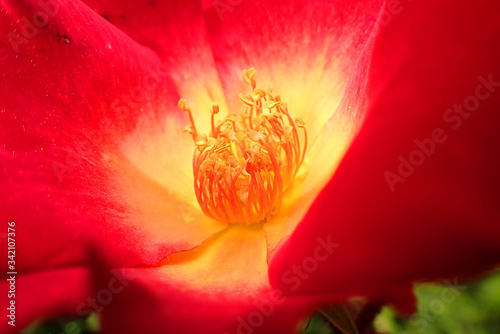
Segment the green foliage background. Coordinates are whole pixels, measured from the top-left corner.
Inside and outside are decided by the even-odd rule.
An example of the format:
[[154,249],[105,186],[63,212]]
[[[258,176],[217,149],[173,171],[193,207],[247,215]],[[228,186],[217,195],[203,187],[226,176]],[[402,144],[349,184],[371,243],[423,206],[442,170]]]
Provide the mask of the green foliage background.
[[[375,327],[380,333],[401,334],[446,334],[450,333],[457,334],[500,334],[500,270],[483,278],[468,283],[458,290],[452,291],[446,284],[420,284],[415,287],[415,291],[418,301],[417,306],[418,312],[408,318],[399,317],[390,307],[384,307],[375,320]],[[24,330],[21,334],[84,334],[99,333],[99,321],[95,314],[87,318],[67,320],[60,319],[36,323]],[[307,329],[302,333],[309,334],[333,334],[328,324],[320,316],[315,316],[311,320]],[[448,290],[445,294],[445,299],[443,295],[444,290]]]
[[447,333],[460,334],[500,334],[500,273],[498,272],[480,280],[467,284],[454,301],[443,303],[442,290],[448,288],[444,285],[432,284],[422,284],[415,289],[418,300],[418,312],[413,319],[407,320],[400,318],[390,308],[384,308],[376,320],[376,326],[381,332],[403,334],[443,334]]

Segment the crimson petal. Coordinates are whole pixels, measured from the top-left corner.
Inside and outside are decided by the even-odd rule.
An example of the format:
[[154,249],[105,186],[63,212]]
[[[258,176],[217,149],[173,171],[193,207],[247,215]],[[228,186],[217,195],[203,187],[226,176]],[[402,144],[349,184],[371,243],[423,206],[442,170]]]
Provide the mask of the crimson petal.
[[149,49],[138,44],[81,3],[50,1],[30,2],[2,1],[0,27],[1,31],[0,56],[1,71],[0,140],[0,171],[2,179],[0,220],[17,222],[18,270],[84,262],[84,246],[88,239],[98,240],[103,252],[114,259],[115,264],[156,263],[169,252],[193,248],[220,228],[197,229],[196,224],[184,225],[188,234],[190,229],[197,233],[193,241],[186,242],[181,232],[174,234],[157,233],[157,222],[145,222],[132,216],[114,177],[111,157],[119,150],[124,138],[137,128],[138,119],[147,119],[158,127],[166,123],[173,127],[179,118],[183,123],[185,117],[177,108],[178,94],[169,74],[156,54]]
[[[109,303],[104,306],[102,316],[104,333],[133,333],[137,332],[158,333],[205,333],[209,334],[234,333],[267,333],[278,332],[291,333],[296,331],[299,321],[313,310],[314,303],[311,299],[297,298],[285,298],[280,291],[264,290],[250,297],[224,294],[208,290],[203,292],[195,292],[183,290],[180,286],[172,285],[166,282],[164,276],[151,269],[131,269],[118,270],[124,283],[123,288],[111,298]],[[101,282],[101,288],[106,291],[108,283],[117,279],[108,271],[103,271],[97,275]]]
[[[489,1],[479,1],[465,5],[450,1],[436,3],[431,1],[405,2],[390,2],[382,17],[382,31],[375,45],[369,111],[364,124],[332,180],[320,195],[305,218],[271,264],[271,281],[276,287],[298,294],[340,293],[345,294],[377,294],[393,285],[403,285],[407,282],[471,273],[489,268],[500,261],[499,191],[500,179],[496,176],[500,168],[499,148],[500,66],[500,46],[497,41],[500,30],[499,4]],[[295,265],[310,271],[297,289],[283,281],[283,274]],[[322,253],[319,237],[338,246],[330,254]],[[457,105],[463,105],[462,111],[454,111]]]
[[216,65],[222,81],[229,107],[234,111],[240,104],[237,93],[246,91],[241,80],[241,69],[251,67],[257,70],[256,80],[263,88],[272,87],[287,104],[292,114],[303,119],[307,127],[309,136],[314,140],[327,120],[335,113],[341,101],[349,79],[364,48],[382,5],[382,1],[300,1],[261,1],[257,2],[241,1],[204,1],[205,18]]
[[[195,119],[206,119],[208,112],[213,104],[219,104],[223,110],[227,110],[224,94],[215,65],[203,18],[201,2],[196,0],[172,1],[147,1],[113,0],[109,1],[85,0],[84,2],[107,20],[140,44],[151,48],[159,57],[173,79],[178,91],[182,98],[186,99],[192,110]],[[208,133],[208,127],[203,127],[197,122],[198,128]]]
[[[76,267],[69,267],[36,272],[23,275],[19,275],[13,280],[9,280],[12,276],[7,276],[7,280],[3,277],[0,286],[5,293],[2,294],[2,305],[6,308],[14,306],[13,310],[7,310],[7,318],[0,325],[1,332],[6,334],[11,333],[18,333],[27,326],[36,320],[44,321],[53,317],[72,317],[80,315],[78,312],[80,305],[85,302],[86,298],[92,295],[92,291],[91,276],[88,269]],[[15,326],[7,324],[14,319]],[[10,313],[14,315],[14,318],[9,318]]]

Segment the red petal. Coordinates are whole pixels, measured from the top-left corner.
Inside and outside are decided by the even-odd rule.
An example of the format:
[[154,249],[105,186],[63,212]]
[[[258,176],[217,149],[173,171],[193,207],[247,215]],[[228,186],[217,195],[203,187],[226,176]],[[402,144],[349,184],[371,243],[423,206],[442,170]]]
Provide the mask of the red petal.
[[[78,314],[82,304],[91,294],[91,289],[89,285],[91,278],[88,271],[80,268],[65,268],[53,270],[20,275],[16,276],[15,280],[8,280],[2,279],[0,286],[5,293],[2,293],[2,304],[4,312],[7,314],[7,320],[2,321],[0,327],[1,333],[19,333],[24,328],[36,320],[45,320],[55,316],[59,317],[64,316],[71,317],[84,314]],[[14,312],[15,327],[7,323],[13,319],[8,316]],[[10,306],[13,300],[14,310],[4,310]],[[7,279],[11,278],[10,274]]]
[[[305,121],[309,140],[306,161],[322,161],[309,168],[310,172],[303,183],[290,208],[284,206],[270,224],[265,224],[270,250],[291,233],[305,213],[315,196],[329,179],[364,116],[366,101],[362,98],[366,85],[365,71],[369,69],[371,54],[370,36],[381,5],[381,1],[336,1],[328,3],[321,1],[265,1],[253,2],[205,1],[205,16],[215,59],[226,92],[229,106],[234,110],[241,105],[237,93],[247,91],[241,79],[241,69],[251,67],[257,68],[256,83],[262,88],[272,87],[287,104],[293,117],[298,116]],[[325,141],[337,141],[325,151]]]
[[266,333],[279,332],[290,333],[295,332],[299,322],[313,310],[314,301],[301,298],[285,298],[280,291],[268,289],[229,294],[220,291],[208,289],[186,290],[182,289],[182,285],[174,284],[158,270],[144,269],[124,269],[119,271],[119,276],[98,274],[103,285],[101,291],[111,291],[109,285],[116,289],[109,304],[104,300],[102,313],[103,329],[105,333],[200,333],[214,334],[227,333]]
[[264,291],[251,299],[243,298],[235,299],[220,295],[213,295],[183,292],[167,284],[149,279],[145,282],[138,278],[113,299],[113,303],[104,309],[103,318],[103,328],[106,333],[137,333],[141,332],[154,333],[205,333],[209,334],[232,333],[295,333],[299,321],[311,311],[312,307],[296,298],[284,299],[282,295],[268,291]]
[[[124,193],[117,183],[112,158],[123,153],[123,142],[138,126],[138,122],[154,124],[165,132],[174,128],[179,131],[177,104],[178,96],[169,76],[159,59],[151,50],[138,44],[83,5],[76,3],[45,2],[21,3],[4,1],[1,12],[0,79],[2,105],[0,111],[0,160],[2,177],[0,218],[3,222],[14,220],[17,224],[19,255],[19,268],[38,268],[83,260],[83,245],[88,238],[97,239],[104,252],[115,258],[116,263],[156,263],[170,251],[189,249],[198,245],[207,237],[219,230],[221,226],[201,227],[196,221],[170,235],[166,221],[146,219],[143,212],[133,211],[124,198],[131,194]],[[163,226],[163,233],[158,233]]]
[[[107,1],[85,0],[88,5],[111,23],[142,45],[150,47],[160,58],[165,65],[173,79],[180,95],[187,101],[193,112],[195,119],[209,120],[207,116],[212,104],[219,104],[222,110],[227,110],[224,95],[214,63],[211,47],[206,34],[200,1],[150,1],[146,2],[115,0]],[[197,124],[198,128],[208,133],[208,120],[205,127]]]
[[282,298],[281,292],[271,290],[268,280],[267,271],[265,236],[260,226],[232,225],[227,230],[212,238],[195,250],[169,256],[157,268],[127,268],[119,271],[124,280],[118,279],[123,287],[118,289],[116,274],[103,267],[97,272],[97,277],[103,286],[99,286],[97,290],[115,290],[112,301],[104,307],[103,316],[104,329],[106,333],[139,332],[165,333],[249,333],[292,332],[299,320],[310,312],[313,304],[311,299]]
[[382,1],[328,1],[316,1],[206,1],[205,18],[210,36],[214,55],[230,108],[235,109],[241,105],[237,93],[248,91],[241,79],[241,69],[253,67],[257,70],[256,80],[258,85],[264,88],[271,87],[288,104],[291,115],[301,117],[306,124],[310,138],[314,139],[328,119],[334,114],[342,98],[349,78],[371,32]]
[[303,218],[318,195],[331,178],[360,128],[366,113],[367,105],[368,78],[371,62],[375,32],[372,32],[349,78],[340,104],[333,115],[322,128],[313,142],[309,145],[306,157],[306,162],[303,175],[297,176],[300,180],[297,186],[287,190],[284,195],[284,204],[278,213],[272,218],[271,222],[264,224],[269,250],[272,254],[278,244],[283,244],[293,232]]
[[[500,47],[496,40],[500,32],[498,4],[486,0],[460,7],[451,1],[440,2],[420,1],[403,3],[384,12],[386,22],[390,23],[384,28],[375,46],[373,75],[371,79],[371,104],[366,121],[332,180],[320,195],[303,221],[271,264],[271,281],[276,287],[289,290],[291,286],[282,280],[282,275],[294,265],[311,271],[293,293],[376,293],[394,284],[398,285],[417,279],[432,279],[484,270],[500,261],[499,191],[500,181],[497,174],[500,169],[499,151],[500,97],[498,92]],[[401,159],[414,161],[410,171],[399,170],[399,182],[387,182],[387,171],[397,175]],[[472,113],[465,118],[450,110],[456,104],[465,104]],[[328,240],[339,247],[323,246]]]

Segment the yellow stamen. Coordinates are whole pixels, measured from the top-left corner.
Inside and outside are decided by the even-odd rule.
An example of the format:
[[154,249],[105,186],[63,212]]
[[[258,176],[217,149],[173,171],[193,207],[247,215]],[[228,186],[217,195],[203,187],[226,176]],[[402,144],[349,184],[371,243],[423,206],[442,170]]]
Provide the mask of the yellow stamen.
[[[307,143],[307,134],[304,123],[300,118],[293,120],[284,102],[270,90],[256,88],[255,69],[243,70],[243,80],[253,88],[247,96],[239,95],[244,107],[243,111],[238,114],[229,114],[216,126],[214,116],[219,113],[219,105],[213,105],[211,111],[211,129],[210,136],[197,134],[191,111],[184,99],[179,100],[179,108],[187,112],[191,123],[185,130],[192,135],[196,146],[193,158],[193,169],[195,193],[200,206],[204,213],[214,219],[229,223],[257,223],[270,220],[272,214],[279,210],[283,193],[292,183],[304,159]],[[301,145],[297,128],[302,128],[304,145]]]

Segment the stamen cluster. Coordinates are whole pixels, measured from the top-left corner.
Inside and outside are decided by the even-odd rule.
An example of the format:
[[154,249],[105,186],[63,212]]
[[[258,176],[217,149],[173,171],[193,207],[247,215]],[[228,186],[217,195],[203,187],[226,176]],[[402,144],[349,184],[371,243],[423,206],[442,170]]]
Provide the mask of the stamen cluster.
[[[219,105],[213,105],[211,109],[211,130],[209,135],[197,133],[191,111],[184,99],[179,100],[179,108],[187,112],[191,123],[184,131],[191,133],[196,146],[193,159],[193,169],[195,193],[200,206],[204,213],[211,218],[228,223],[256,223],[270,220],[272,214],[279,210],[283,193],[293,181],[304,159],[307,143],[307,133],[302,120],[297,117],[294,121],[289,113],[286,105],[271,89],[265,90],[256,87],[255,69],[243,70],[243,80],[253,88],[246,96],[238,95],[245,108],[240,113],[230,113],[215,125],[215,117],[219,112]],[[305,144],[301,148],[299,131],[302,135]]]

